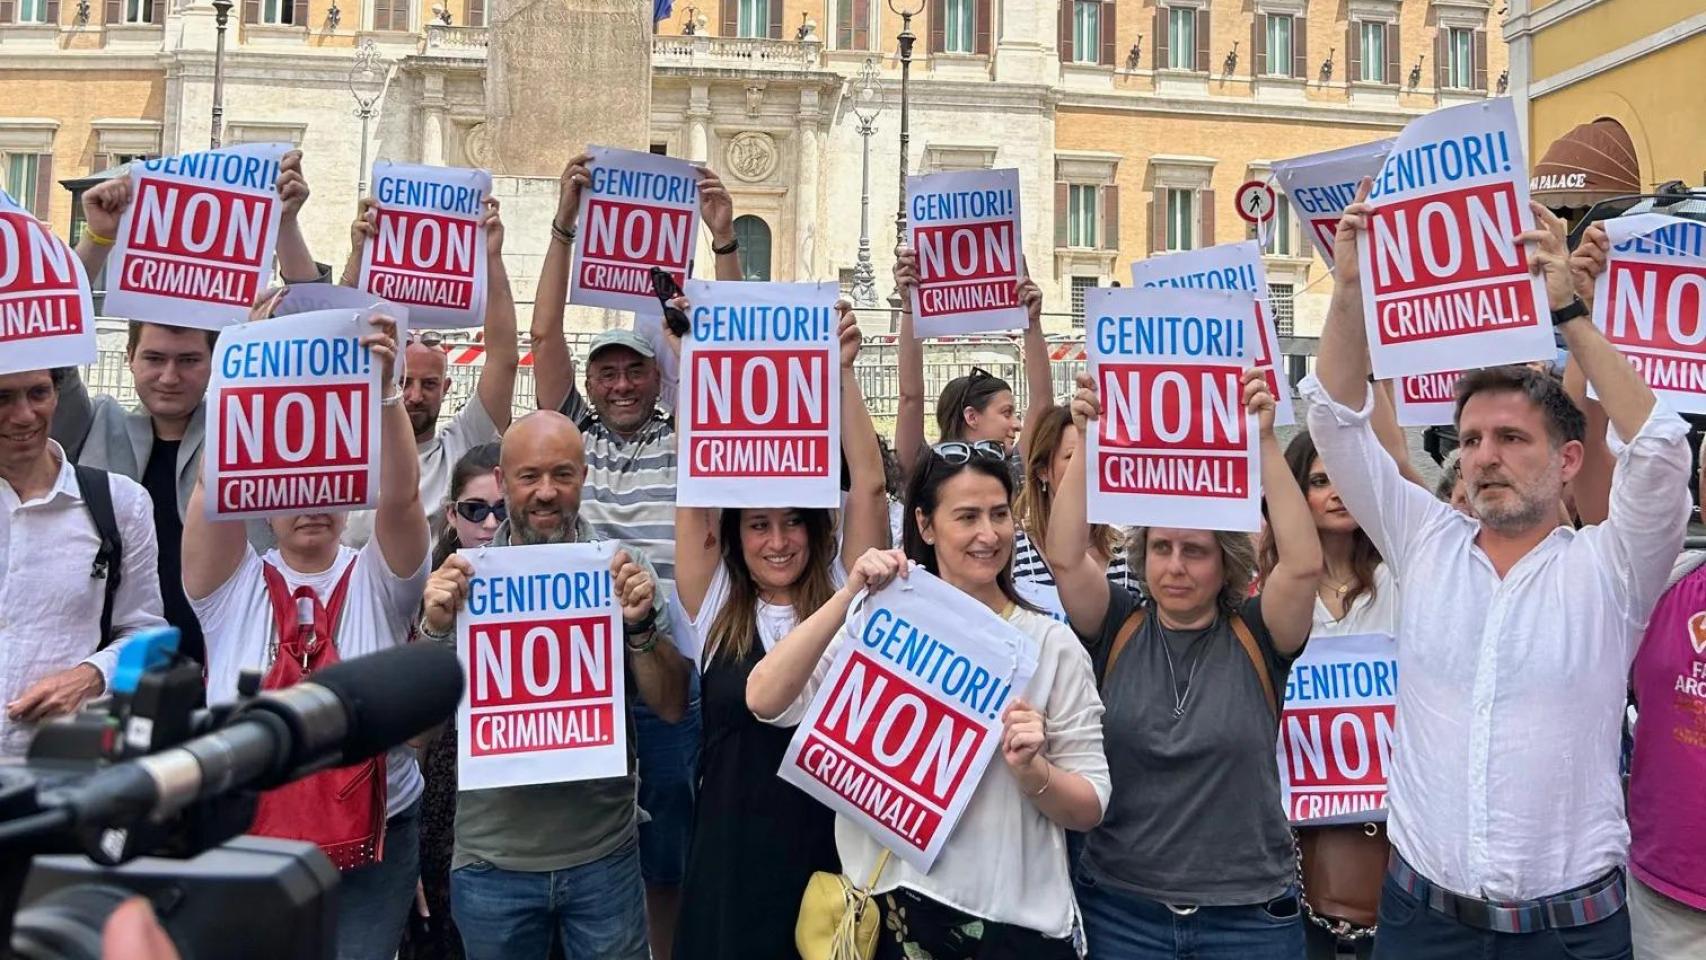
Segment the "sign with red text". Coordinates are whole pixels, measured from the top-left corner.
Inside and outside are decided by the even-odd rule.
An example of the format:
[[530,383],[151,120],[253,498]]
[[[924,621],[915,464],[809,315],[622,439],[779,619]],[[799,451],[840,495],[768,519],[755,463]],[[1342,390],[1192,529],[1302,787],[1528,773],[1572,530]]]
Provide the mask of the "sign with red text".
[[1251,365],[1265,371],[1269,387],[1277,402],[1276,426],[1291,426],[1296,422],[1291,386],[1278,365],[1281,357],[1276,328],[1268,301],[1269,290],[1259,242],[1246,241],[1146,259],[1132,264],[1133,285],[1137,287],[1248,291],[1256,297],[1256,319],[1260,336],[1253,342]]
[[1597,277],[1594,298],[1594,323],[1642,375],[1646,383],[1678,413],[1706,414],[1706,223],[1660,214],[1642,214],[1603,221],[1611,247],[1604,269]]
[[17,204],[6,192],[0,189],[0,374],[93,363],[98,355],[89,280],[79,258],[51,229]]
[[591,146],[590,183],[582,188],[576,239],[573,246],[569,303],[633,311],[658,309],[649,270],[655,266],[670,273],[678,285],[684,285],[691,272],[699,222],[699,170],[686,161],[641,152]]
[[462,791],[618,777],[628,773],[623,626],[610,568],[616,545],[606,542],[474,548],[458,551],[473,567],[465,605],[457,618],[456,646],[467,680],[457,716],[458,784]]
[[1396,140],[1388,139],[1276,162],[1272,166],[1273,176],[1289,199],[1294,213],[1305,227],[1307,236],[1330,270],[1335,267],[1333,243],[1338,223],[1345,209],[1353,202],[1362,177],[1376,177]]
[[1250,365],[1256,334],[1255,299],[1247,292],[1194,290],[1097,288],[1085,292],[1088,363],[1101,401],[1101,414],[1089,436],[1087,512],[1090,523],[1133,524],[1254,532],[1260,528],[1260,477],[1256,418],[1244,411],[1241,373]]
[[[355,288],[325,283],[288,284],[274,311],[274,317],[280,317],[321,310],[353,310],[391,318],[396,322],[398,343],[408,343],[410,309]],[[404,382],[406,371],[403,364],[396,364],[395,376],[398,383]]]
[[1381,379],[1461,369],[1467,356],[1480,367],[1554,358],[1555,352],[1549,308],[1541,278],[1530,273],[1529,253],[1514,237],[1534,226],[1522,153],[1511,100],[1502,98],[1434,111],[1412,121],[1403,130],[1374,180],[1368,232],[1359,246],[1359,264],[1373,373]]
[[1455,422],[1455,387],[1464,371],[1453,370],[1399,377],[1393,383],[1393,399],[1398,425],[1420,427],[1449,425]]
[[359,341],[373,330],[367,314],[350,310],[327,310],[234,325],[223,330],[215,346],[208,395],[207,436],[202,468],[208,518],[218,521],[373,508],[377,504],[380,446],[380,364]]
[[491,188],[491,173],[481,170],[379,162],[373,167],[374,197],[378,202],[376,228],[362,248],[358,289],[411,309],[415,329],[483,327],[487,294],[487,237],[482,222]]
[[246,145],[131,163],[132,201],[123,213],[107,270],[107,289],[103,310],[107,315],[214,330],[247,319],[251,306],[271,276],[282,208],[276,190],[280,161],[291,145],[275,143]]
[[691,332],[683,342],[678,428],[681,432],[677,503],[684,506],[836,508],[840,506],[840,375],[836,284],[692,281],[686,286]]
[[907,177],[908,240],[918,259],[918,282],[913,291],[913,314],[918,338],[988,331],[1005,331],[1023,328],[1028,324],[1027,311],[1018,301],[1017,286],[1024,274],[1018,170],[1006,169],[940,173]]
[[986,770],[1002,738],[1002,709],[1023,694],[1036,668],[1037,643],[981,604],[918,567],[908,577],[864,598],[850,613],[829,654],[833,658],[785,754],[779,775],[863,829],[917,871],[928,872],[984,776],[1012,776],[1006,769]]
[[1393,739],[1398,677],[1397,648],[1392,636],[1370,634],[1313,639],[1288,674],[1277,746],[1283,804],[1292,823],[1359,823],[1384,820]]

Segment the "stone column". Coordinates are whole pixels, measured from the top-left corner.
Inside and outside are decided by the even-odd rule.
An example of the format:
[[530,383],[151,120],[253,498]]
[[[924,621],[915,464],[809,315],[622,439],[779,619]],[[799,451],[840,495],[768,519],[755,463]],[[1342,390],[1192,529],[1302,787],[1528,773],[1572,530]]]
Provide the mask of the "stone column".
[[446,106],[444,96],[444,76],[438,73],[428,73],[423,76],[421,141],[419,151],[422,164],[440,166],[446,164],[445,133],[444,119]]
[[[725,186],[732,186],[727,179],[727,171],[720,169],[718,164],[712,163],[709,155],[708,128],[711,115],[707,84],[696,84],[691,87],[686,115],[688,127],[687,160],[705,163],[724,177]],[[709,231],[702,228],[696,241],[695,250],[695,275],[702,279],[713,279],[715,275],[714,258]],[[736,214],[740,213],[737,201]]]
[[798,240],[793,279],[802,282],[822,280],[818,259],[820,223],[818,201],[821,112],[819,102],[819,92],[815,87],[801,90],[797,138],[797,186],[794,199],[795,230]]

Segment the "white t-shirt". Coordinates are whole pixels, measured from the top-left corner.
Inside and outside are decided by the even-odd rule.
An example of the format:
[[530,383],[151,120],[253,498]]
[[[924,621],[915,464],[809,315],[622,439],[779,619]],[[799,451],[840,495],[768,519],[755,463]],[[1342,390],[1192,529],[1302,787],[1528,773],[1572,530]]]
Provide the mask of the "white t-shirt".
[[[429,523],[431,542],[437,542],[447,525],[445,507],[449,494],[450,477],[456,462],[472,447],[501,440],[501,435],[476,393],[469,397],[449,424],[437,430],[432,438],[418,445],[420,469],[419,497]],[[347,545],[359,548],[369,542],[373,529],[375,510],[349,511],[346,529],[341,539]]]
[[1370,634],[1380,634],[1396,638],[1397,615],[1399,607],[1398,586],[1387,564],[1381,563],[1375,569],[1375,592],[1372,598],[1366,591],[1359,595],[1343,619],[1335,620],[1318,594],[1314,606],[1314,621],[1309,644],[1314,645],[1324,638]]
[[[691,624],[701,643],[708,641],[712,625],[729,600],[731,583],[726,563],[719,563],[700,607],[699,616],[692,619]],[[798,624],[798,617],[792,605],[769,604],[760,598],[757,603],[758,636],[766,654]],[[838,590],[846,583],[846,572],[838,557],[832,565],[830,573],[832,588]],[[702,649],[699,660],[706,659]]]
[[[421,601],[428,573],[426,557],[412,577],[398,579],[387,566],[376,539],[359,550],[342,545],[331,567],[317,574],[301,574],[285,564],[276,549],[269,550],[264,560],[277,567],[291,591],[306,584],[326,603],[348,564],[355,563],[335,636],[339,660],[345,661],[404,643]],[[261,567],[263,558],[246,545],[244,558],[235,574],[208,597],[190,602],[203,628],[207,652],[207,699],[211,706],[236,700],[239,673],[245,668],[266,671],[268,647],[275,634],[273,613]],[[418,799],[424,786],[412,749],[400,745],[387,756],[387,816],[396,815]]]

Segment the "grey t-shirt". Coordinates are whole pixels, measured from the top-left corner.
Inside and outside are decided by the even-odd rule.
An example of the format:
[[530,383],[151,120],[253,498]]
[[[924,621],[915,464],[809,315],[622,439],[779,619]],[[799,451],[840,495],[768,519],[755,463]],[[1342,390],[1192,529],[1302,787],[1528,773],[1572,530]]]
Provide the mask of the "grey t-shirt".
[[[1103,823],[1088,836],[1082,865],[1093,882],[1175,905],[1223,906],[1262,903],[1282,894],[1295,880],[1292,838],[1282,808],[1275,752],[1277,725],[1254,667],[1224,616],[1204,631],[1172,631],[1161,627],[1153,607],[1102,684],[1105,746],[1113,790]],[[1086,642],[1100,677],[1119,628],[1139,606],[1135,595],[1113,589],[1103,628]],[[1276,690],[1283,690],[1293,657],[1280,656],[1265,625],[1259,598],[1247,601],[1240,612],[1265,656]],[[1175,718],[1176,696],[1184,698],[1183,716]],[[1172,653],[1172,672],[1163,645]]]

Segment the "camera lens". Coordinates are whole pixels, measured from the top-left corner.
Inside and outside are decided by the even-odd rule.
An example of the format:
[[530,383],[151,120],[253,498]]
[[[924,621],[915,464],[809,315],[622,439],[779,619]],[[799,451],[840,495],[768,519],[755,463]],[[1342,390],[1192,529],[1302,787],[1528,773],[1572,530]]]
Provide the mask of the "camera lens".
[[16,915],[12,943],[14,955],[29,960],[100,960],[102,953],[102,932],[108,916],[125,900],[135,896],[134,892],[110,885],[82,884],[62,888],[40,898]]

